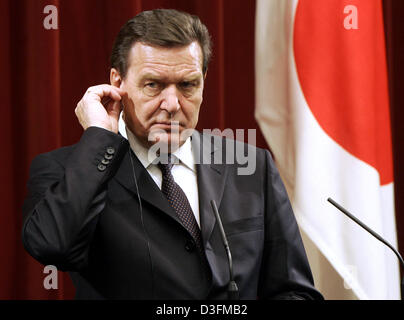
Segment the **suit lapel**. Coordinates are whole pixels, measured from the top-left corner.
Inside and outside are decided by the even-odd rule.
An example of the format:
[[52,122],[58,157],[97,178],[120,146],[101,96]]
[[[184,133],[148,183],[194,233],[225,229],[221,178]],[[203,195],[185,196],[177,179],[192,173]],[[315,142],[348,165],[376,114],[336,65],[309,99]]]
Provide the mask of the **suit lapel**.
[[[176,213],[171,207],[161,191],[134,153],[128,147],[128,149],[114,178],[124,187],[135,195],[137,196],[137,190],[139,191],[139,195],[143,200],[156,207],[167,214],[179,223],[181,223]],[[136,178],[138,189],[136,186],[134,174]]]
[[192,135],[192,148],[196,162],[199,199],[199,206],[202,236],[205,248],[212,233],[216,220],[209,201],[214,200],[219,208],[222,197],[226,178],[226,166],[222,164],[214,164],[213,160],[215,152],[222,152],[222,148],[216,148],[215,143],[211,144],[211,137],[216,141],[222,140],[220,138],[209,136],[204,136],[197,132]]
[[[216,220],[209,201],[214,200],[219,208],[223,193],[227,171],[225,165],[221,164],[215,164],[213,160],[215,152],[222,152],[222,148],[218,148],[211,141],[212,136],[204,136],[195,131],[192,137],[192,148],[196,164],[199,199],[199,206],[202,237],[205,246],[211,236]],[[155,183],[134,153],[128,148],[128,149],[114,178],[124,187],[136,196],[139,189],[140,198],[164,212],[180,224],[182,224],[174,210],[171,207],[161,191]],[[221,141],[221,138],[213,137],[214,141]],[[136,187],[134,173],[136,177],[138,189]]]

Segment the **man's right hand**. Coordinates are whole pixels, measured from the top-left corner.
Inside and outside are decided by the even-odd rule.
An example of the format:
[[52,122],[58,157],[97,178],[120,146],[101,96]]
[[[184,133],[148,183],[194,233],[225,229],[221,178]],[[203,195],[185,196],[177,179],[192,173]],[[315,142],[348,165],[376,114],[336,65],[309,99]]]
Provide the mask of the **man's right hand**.
[[126,94],[126,92],[119,88],[111,85],[103,84],[104,85],[99,85],[88,88],[84,95],[77,105],[75,113],[80,123],[84,130],[91,126],[101,127],[117,134],[119,128],[118,124],[120,113],[122,109],[120,101]]

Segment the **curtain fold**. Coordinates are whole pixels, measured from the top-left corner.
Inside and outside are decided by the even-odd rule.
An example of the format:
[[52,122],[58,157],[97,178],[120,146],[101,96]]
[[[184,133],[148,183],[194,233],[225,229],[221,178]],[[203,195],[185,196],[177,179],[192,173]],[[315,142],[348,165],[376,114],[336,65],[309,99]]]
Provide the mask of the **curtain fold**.
[[389,81],[389,87],[391,114],[391,118],[393,145],[393,155],[395,190],[395,201],[397,233],[399,251],[404,257],[404,201],[403,197],[404,193],[404,168],[402,164],[404,163],[404,132],[403,128],[404,118],[404,111],[402,107],[404,104],[404,22],[402,18],[404,14],[404,1],[384,0],[383,4],[386,39],[386,47]]

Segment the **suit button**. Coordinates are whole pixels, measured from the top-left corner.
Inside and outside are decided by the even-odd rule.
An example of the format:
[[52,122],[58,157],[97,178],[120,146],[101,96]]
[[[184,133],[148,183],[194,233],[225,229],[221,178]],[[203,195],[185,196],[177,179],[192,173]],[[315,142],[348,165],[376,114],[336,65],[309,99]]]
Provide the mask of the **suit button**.
[[101,162],[103,165],[107,165],[111,162],[110,161],[106,159],[102,159]]
[[188,240],[185,245],[185,249],[189,252],[193,252],[195,249],[196,245],[194,240],[192,239],[190,240]]
[[107,154],[112,155],[115,153],[115,149],[112,147],[108,147],[106,150]]
[[105,165],[101,164],[100,164],[97,166],[98,170],[102,172],[103,171],[105,171],[106,167]]
[[106,153],[105,152],[104,158],[107,160],[111,160],[113,157],[113,155]]

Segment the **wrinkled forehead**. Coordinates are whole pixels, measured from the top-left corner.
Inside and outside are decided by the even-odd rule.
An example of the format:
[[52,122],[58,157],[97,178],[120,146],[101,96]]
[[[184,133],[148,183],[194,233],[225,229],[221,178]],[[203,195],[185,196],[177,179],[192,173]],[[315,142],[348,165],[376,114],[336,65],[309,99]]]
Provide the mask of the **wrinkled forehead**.
[[129,67],[133,72],[140,73],[140,72],[157,73],[161,72],[164,73],[170,72],[175,73],[198,73],[202,74],[203,60],[201,47],[196,41],[188,45],[177,47],[165,47],[153,46],[142,43],[135,43],[130,50],[129,61]]

